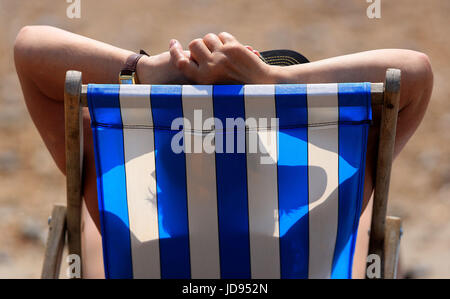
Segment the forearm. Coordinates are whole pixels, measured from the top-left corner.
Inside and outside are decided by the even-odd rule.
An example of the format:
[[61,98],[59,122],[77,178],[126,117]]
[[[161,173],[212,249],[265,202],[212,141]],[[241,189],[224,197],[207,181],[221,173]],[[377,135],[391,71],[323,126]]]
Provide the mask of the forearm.
[[83,76],[84,82],[101,83],[116,83],[118,74],[126,59],[132,52],[125,50],[56,28],[45,26],[34,26],[32,27],[25,27],[20,33],[17,38],[15,46],[15,60],[18,73],[22,80],[31,80],[44,95],[50,98],[57,100],[62,99],[64,90],[64,86],[65,74],[67,70],[78,70],[83,72]]
[[404,86],[416,83],[422,75],[421,73],[422,67],[427,59],[425,55],[408,50],[390,49],[376,50],[341,56],[322,60],[310,63],[285,67],[276,67],[272,70],[274,79],[274,83],[319,83],[352,82],[383,82],[385,74],[387,68],[397,68],[402,70],[402,82]]
[[[77,70],[83,73],[83,82],[104,84],[113,83],[118,83],[118,74],[125,64],[126,60],[133,52],[56,28],[47,26],[32,26],[23,28],[16,39],[15,50],[15,60],[18,74],[23,87],[33,85],[47,98],[59,101],[63,100],[65,73],[69,70]],[[138,61],[137,74],[141,83],[154,84],[187,83],[184,77],[170,61],[170,54],[166,52],[149,57],[145,56]]]

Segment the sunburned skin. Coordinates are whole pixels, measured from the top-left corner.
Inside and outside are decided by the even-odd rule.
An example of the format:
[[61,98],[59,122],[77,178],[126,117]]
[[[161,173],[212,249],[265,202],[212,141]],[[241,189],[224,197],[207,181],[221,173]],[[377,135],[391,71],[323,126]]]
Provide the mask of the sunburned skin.
[[[218,35],[212,33],[191,42],[188,47],[189,51],[184,51],[182,45],[175,40],[171,41],[169,51],[149,57],[144,57],[138,62],[137,73],[141,84],[160,84],[269,83],[329,83],[352,82],[383,82],[387,68],[399,68],[402,72],[402,80],[400,106],[395,147],[395,157],[399,154],[418,127],[423,117],[432,93],[433,77],[430,61],[425,54],[408,50],[394,49],[376,50],[335,57],[304,64],[285,67],[269,66],[260,60],[252,48],[244,46],[229,33],[222,33]],[[16,39],[14,50],[16,68],[28,110],[44,142],[61,172],[65,173],[64,118],[64,82],[66,70],[77,70],[83,72],[83,83],[93,83],[116,84],[118,74],[127,59],[133,52],[52,27],[44,26],[27,26],[20,31]],[[96,174],[89,112],[85,108],[83,112],[84,132],[83,196],[86,208],[83,214],[83,260],[85,277],[98,277],[102,275],[101,258],[100,225],[97,202]],[[378,130],[374,126],[369,133],[364,192],[364,209],[372,194]],[[370,218],[364,218],[360,226],[359,246],[356,253],[354,277],[364,277],[365,253],[367,249]],[[379,121],[380,111],[375,110],[373,117],[375,123]]]

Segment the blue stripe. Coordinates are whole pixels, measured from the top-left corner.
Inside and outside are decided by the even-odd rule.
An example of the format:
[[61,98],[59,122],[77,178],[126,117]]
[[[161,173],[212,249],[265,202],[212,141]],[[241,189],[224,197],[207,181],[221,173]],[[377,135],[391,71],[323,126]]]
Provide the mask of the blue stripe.
[[186,162],[184,153],[175,154],[171,147],[172,138],[177,134],[182,134],[182,130],[169,130],[173,120],[183,117],[182,106],[182,91],[181,86],[161,86],[153,85],[151,91],[151,104],[154,124],[157,188],[158,211],[160,246],[161,277],[169,279],[187,279],[191,277],[190,263],[188,217],[186,177]]
[[[339,84],[339,119],[340,123],[339,128],[339,209],[337,238],[335,248],[331,278],[351,278],[352,272],[352,264],[363,197],[366,147],[369,124],[366,122],[371,119],[370,89],[370,84]],[[349,124],[348,121],[364,121],[359,124]]]
[[339,89],[339,123],[352,123],[356,125],[359,122],[366,123],[372,120],[372,111],[370,98],[371,88],[371,83],[338,83]]
[[276,110],[280,128],[278,132],[278,189],[280,236],[280,254],[281,278],[308,278],[309,246],[308,194],[308,127],[300,126],[308,123],[306,85],[276,85]]
[[[226,131],[219,132],[220,128],[216,132],[216,147],[223,139],[223,153],[216,152],[216,166],[217,196],[219,231],[221,278],[226,279],[244,279],[251,278],[249,233],[247,187],[247,170],[245,148],[245,125],[231,129],[227,127]],[[226,118],[234,120],[239,118],[245,122],[245,110],[243,86],[236,85],[232,86],[215,86],[213,91],[214,109],[214,115],[226,128]],[[234,147],[232,152],[227,151],[227,139],[229,135],[234,136]],[[238,137],[243,138],[243,151],[238,152]]]
[[121,117],[118,85],[99,85],[95,86],[89,86],[88,99],[92,121],[97,175],[99,210],[101,222],[105,271],[106,278],[114,279],[119,278],[133,278],[129,224],[126,188],[126,177],[124,161],[123,133],[121,128],[109,128],[97,124],[99,123],[114,124],[119,126],[122,122]]

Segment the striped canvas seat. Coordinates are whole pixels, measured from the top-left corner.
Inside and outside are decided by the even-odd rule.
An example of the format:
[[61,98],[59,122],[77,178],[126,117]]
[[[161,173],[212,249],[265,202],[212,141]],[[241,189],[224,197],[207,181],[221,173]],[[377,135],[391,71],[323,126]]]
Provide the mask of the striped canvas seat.
[[106,278],[350,278],[359,217],[361,212],[368,128],[371,120],[370,83],[351,84],[211,86],[88,85],[88,100],[94,138]]

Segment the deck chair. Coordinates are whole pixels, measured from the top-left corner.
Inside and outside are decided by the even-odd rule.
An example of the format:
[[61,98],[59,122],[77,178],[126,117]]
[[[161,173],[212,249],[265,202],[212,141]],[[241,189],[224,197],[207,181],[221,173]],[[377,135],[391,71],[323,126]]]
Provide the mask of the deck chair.
[[[385,83],[348,83],[330,84],[179,86],[119,85],[82,85],[81,73],[73,71],[67,73],[65,90],[67,206],[56,206],[53,212],[42,278],[58,278],[62,251],[67,233],[69,253],[81,256],[80,222],[81,218],[83,146],[81,108],[89,106],[93,130],[106,278],[351,278],[353,256],[362,200],[368,129],[372,125],[380,126],[379,147],[376,173],[369,255],[375,254],[381,262],[381,278],[396,278],[401,225],[400,218],[386,216],[388,193],[400,94],[400,71],[388,68]],[[373,124],[372,109],[382,109],[381,123]]]

